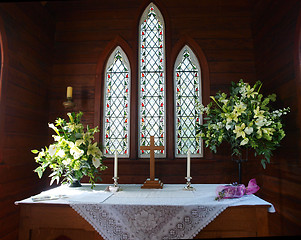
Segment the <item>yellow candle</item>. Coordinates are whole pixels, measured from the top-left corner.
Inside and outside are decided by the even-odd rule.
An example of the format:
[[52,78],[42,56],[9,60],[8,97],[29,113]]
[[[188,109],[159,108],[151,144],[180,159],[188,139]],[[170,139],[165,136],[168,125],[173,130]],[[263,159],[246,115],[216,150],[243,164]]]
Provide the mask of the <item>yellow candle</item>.
[[73,87],[69,86],[67,88],[67,98],[72,98],[72,88]]

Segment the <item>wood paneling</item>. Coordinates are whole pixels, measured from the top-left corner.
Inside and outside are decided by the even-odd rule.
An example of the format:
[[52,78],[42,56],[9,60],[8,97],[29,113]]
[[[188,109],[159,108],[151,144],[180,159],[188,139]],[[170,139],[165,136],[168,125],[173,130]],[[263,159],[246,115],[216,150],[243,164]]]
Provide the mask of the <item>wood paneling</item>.
[[48,87],[51,79],[52,69],[52,52],[54,36],[54,23],[52,18],[39,2],[33,3],[0,3],[0,17],[3,22],[3,28],[1,28],[1,36],[5,34],[6,42],[3,51],[5,55],[2,62],[5,73],[2,77],[1,102],[1,131],[0,182],[0,239],[12,240],[17,238],[17,231],[19,223],[19,208],[14,205],[15,201],[39,192],[39,191],[45,184],[44,180],[39,180],[33,170],[36,166],[34,162],[34,155],[30,153],[31,149],[39,148],[46,144],[48,132],[47,126],[48,118]]
[[[56,18],[56,33],[53,72],[50,94],[50,115],[52,119],[58,116],[65,116],[64,110],[61,105],[65,98],[66,85],[74,86],[74,100],[77,105],[75,110],[81,110],[85,112],[83,117],[85,122],[95,126],[102,126],[101,117],[102,108],[101,104],[103,96],[102,92],[103,70],[114,44],[122,44],[130,61],[132,73],[132,93],[136,94],[138,83],[137,77],[138,39],[138,25],[140,16],[150,1],[131,0],[126,4],[120,0],[113,2],[107,0],[99,2],[95,1],[78,1],[71,4],[59,2],[52,2],[47,5]],[[248,1],[222,1],[218,0],[208,1],[182,1],[167,0],[163,1],[154,1],[164,16],[166,28],[166,49],[167,85],[173,87],[173,63],[176,53],[177,44],[193,44],[192,49],[197,53],[197,48],[201,49],[208,66],[207,79],[208,83],[207,92],[203,94],[206,98],[203,102],[209,102],[209,95],[221,90],[228,91],[231,81],[238,81],[241,77],[250,82],[256,81],[253,49],[250,6]],[[237,175],[236,165],[230,161],[230,154],[224,157],[222,152],[213,157],[219,160],[210,161],[207,149],[204,159],[194,159],[194,178],[196,182],[226,182],[233,181],[233,175]],[[137,107],[132,103],[131,114],[131,160],[120,159],[120,182],[136,183],[143,182],[148,175],[149,161],[137,159]],[[168,142],[167,151],[167,158],[156,165],[158,177],[166,182],[183,182],[185,174],[186,159],[174,159],[173,147],[173,124],[169,124],[167,135]],[[169,99],[167,109],[168,121],[173,122],[173,93],[170,87],[167,93]],[[106,162],[110,168],[103,173],[103,180],[111,182],[112,162],[110,158]],[[92,103],[92,99],[99,99],[99,102]],[[95,123],[90,121],[94,113]],[[132,97],[132,101],[136,102],[137,96]],[[187,39],[186,43],[181,39]]]
[[294,60],[295,55],[300,53],[300,49],[296,49],[295,34],[301,30],[297,28],[297,21],[300,10],[300,1],[263,1],[259,0],[254,2],[254,18],[253,25],[254,41],[255,59],[257,78],[264,82],[263,91],[269,94],[274,92],[278,95],[277,107],[290,107],[291,111],[285,119],[285,128],[287,136],[281,143],[282,147],[276,150],[271,160],[273,162],[267,166],[267,170],[263,171],[260,166],[252,165],[247,166],[247,170],[257,175],[259,183],[262,187],[260,193],[263,198],[271,202],[275,205],[277,212],[271,219],[270,224],[271,234],[278,235],[290,235],[301,234],[301,214],[300,210],[301,196],[299,193],[301,188],[300,147],[300,125],[301,119],[298,113],[300,102],[300,96],[296,95],[299,90],[296,87],[301,80],[297,75]]
[[[0,30],[5,32],[6,37],[5,68],[1,85],[0,148],[0,188],[8,191],[7,185],[16,189],[0,197],[0,239],[15,239],[18,213],[14,206],[8,205],[23,197],[27,197],[38,191],[43,184],[32,171],[35,167],[30,149],[44,147],[52,134],[46,125],[59,117],[66,117],[67,110],[63,108],[62,103],[66,98],[66,86],[71,85],[74,91],[75,111],[84,111],[83,122],[92,126],[101,126],[103,70],[109,55],[116,44],[123,44],[131,64],[132,92],[136,94],[138,87],[138,25],[141,13],[151,0],[102,0],[82,0],[78,1],[47,1],[45,8],[39,2],[0,3]],[[264,82],[263,91],[277,93],[279,107],[290,106],[292,111],[285,120],[287,133],[281,148],[277,149],[267,170],[263,171],[256,158],[243,165],[243,183],[255,176],[261,188],[260,194],[276,206],[277,212],[271,218],[272,233],[278,235],[300,233],[300,211],[293,211],[300,208],[300,195],[294,193],[300,185],[300,160],[296,151],[300,145],[300,105],[296,100],[301,90],[294,87],[300,79],[296,78],[294,54],[295,48],[295,33],[300,5],[298,0],[285,1],[281,0],[240,0],[185,0],[155,0],[154,2],[160,9],[166,22],[166,58],[168,94],[167,109],[168,118],[172,123],[173,107],[173,63],[179,43],[192,45],[192,49],[197,53],[202,53],[208,66],[207,84],[204,102],[209,102],[209,96],[220,90],[227,91],[232,81],[244,80],[253,83],[258,79]],[[204,159],[192,159],[193,183],[226,183],[237,181],[237,166],[230,158],[229,145],[223,144],[216,154],[211,154],[206,148]],[[137,159],[137,95],[131,97],[131,159],[120,159],[120,183],[142,183],[149,174],[149,160]],[[166,159],[160,159],[156,165],[156,174],[166,183],[183,183],[185,179],[186,159],[175,159],[173,153],[173,124],[169,124],[167,133],[168,145],[168,155]],[[112,158],[104,161],[110,167],[102,175],[104,182],[112,182]]]

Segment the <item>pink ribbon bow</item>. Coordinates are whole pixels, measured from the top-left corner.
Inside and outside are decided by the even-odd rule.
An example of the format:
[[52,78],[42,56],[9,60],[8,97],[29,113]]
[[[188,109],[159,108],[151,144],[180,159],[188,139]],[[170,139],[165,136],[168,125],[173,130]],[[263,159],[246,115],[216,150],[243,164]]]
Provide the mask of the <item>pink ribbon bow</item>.
[[217,187],[216,190],[216,196],[217,194],[216,200],[234,198],[239,198],[245,195],[246,194],[247,195],[256,193],[260,188],[257,184],[255,179],[251,179],[249,182],[247,187],[246,188],[244,184],[238,184],[222,185]]

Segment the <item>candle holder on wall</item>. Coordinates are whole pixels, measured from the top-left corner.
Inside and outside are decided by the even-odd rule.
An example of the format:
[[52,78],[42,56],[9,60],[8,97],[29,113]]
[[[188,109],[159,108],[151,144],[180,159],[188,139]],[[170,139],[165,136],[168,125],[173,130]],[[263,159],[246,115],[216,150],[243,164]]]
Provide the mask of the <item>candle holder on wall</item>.
[[73,102],[72,97],[67,98],[67,101],[63,102],[63,104],[64,108],[65,106],[65,109],[71,109],[75,107],[75,103]]
[[72,87],[68,86],[67,89],[67,101],[63,102],[63,107],[64,105],[65,109],[71,109],[75,107],[75,103],[73,102],[72,95],[72,91],[73,91]]

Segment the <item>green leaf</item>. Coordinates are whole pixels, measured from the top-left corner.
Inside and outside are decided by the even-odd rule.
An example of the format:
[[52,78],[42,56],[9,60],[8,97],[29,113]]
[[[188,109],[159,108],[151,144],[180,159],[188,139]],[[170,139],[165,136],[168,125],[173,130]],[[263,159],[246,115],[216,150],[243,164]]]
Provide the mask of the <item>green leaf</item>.
[[35,154],[39,153],[39,151],[37,150],[31,150],[31,152]]
[[44,170],[41,166],[37,168],[33,171],[36,172],[38,174],[39,178],[41,178],[43,174]]

